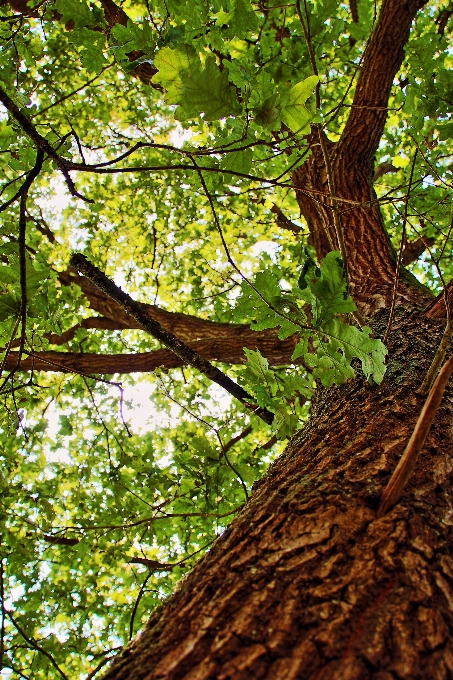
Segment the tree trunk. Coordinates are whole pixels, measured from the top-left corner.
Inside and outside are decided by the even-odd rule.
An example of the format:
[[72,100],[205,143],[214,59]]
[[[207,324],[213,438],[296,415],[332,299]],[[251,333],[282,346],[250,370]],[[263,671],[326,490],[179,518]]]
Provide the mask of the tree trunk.
[[[453,679],[453,557],[450,554],[453,500],[450,480],[453,468],[452,388],[448,388],[414,473],[393,511],[378,520],[376,513],[381,495],[406,445],[424,402],[417,393],[444,330],[445,320],[430,317],[419,310],[433,299],[403,271],[396,288],[396,314],[389,340],[389,368],[381,386],[370,386],[361,376],[340,386],[318,391],[312,404],[311,418],[255,488],[247,505],[210,551],[181,583],[175,594],[152,616],[145,629],[115,661],[103,680],[373,680]],[[404,50],[415,15],[427,0],[382,0],[379,19],[367,48],[353,100],[351,112],[340,140],[334,145],[322,131],[315,129],[310,138],[312,155],[292,176],[302,214],[306,219],[319,258],[338,245],[339,221],[344,238],[351,292],[363,316],[372,318],[376,337],[384,337],[395,287],[396,259],[372,187],[373,161],[387,119],[387,102],[395,75],[403,62]],[[431,317],[446,313],[439,300],[430,311]]]
[[[144,632],[128,646],[105,675],[105,680],[249,680],[262,677],[271,680],[369,680],[453,678],[453,559],[450,553],[453,519],[450,477],[453,466],[452,413],[453,389],[448,389],[412,479],[394,509],[381,519],[375,519],[379,498],[403,450],[421,409],[422,400],[416,393],[442,333],[444,322],[399,308],[390,340],[390,361],[383,384],[372,387],[360,376],[342,386],[320,391],[313,403],[311,419],[257,485],[243,511],[181,584],[173,597],[153,615]],[[382,336],[388,319],[388,311],[377,313],[375,333]]]

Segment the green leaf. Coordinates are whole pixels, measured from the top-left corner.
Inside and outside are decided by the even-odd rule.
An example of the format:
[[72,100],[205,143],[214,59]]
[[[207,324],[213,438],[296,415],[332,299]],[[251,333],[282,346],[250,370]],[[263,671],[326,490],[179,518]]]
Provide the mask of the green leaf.
[[305,102],[313,92],[319,80],[318,76],[313,75],[300,82],[289,90],[285,98],[284,107],[281,114],[283,122],[294,132],[303,132],[314,116],[310,110],[305,106]]
[[246,174],[250,172],[253,157],[253,153],[252,149],[244,149],[246,150],[236,151],[226,154],[220,165],[225,170],[229,170]]
[[272,427],[278,439],[285,439],[293,434],[298,425],[298,418],[295,414],[290,412],[284,405],[277,407]]
[[67,23],[72,20],[77,28],[88,26],[92,23],[92,15],[89,6],[85,0],[57,0],[56,6],[58,10],[62,15],[61,19],[63,23]]
[[317,276],[316,268],[309,278],[305,277],[308,287],[300,296],[312,304],[313,324],[322,327],[336,314],[344,314],[357,310],[355,305],[347,290],[347,284],[339,251],[330,251],[320,265],[320,276]]
[[230,31],[234,36],[241,38],[246,36],[249,31],[253,32],[258,29],[258,19],[249,0],[232,0],[232,9],[229,15],[228,20]]
[[377,384],[381,383],[385,372],[385,357],[388,351],[381,340],[370,338],[371,330],[368,326],[360,329],[346,323],[339,317],[330,319],[323,328],[326,338],[317,337],[314,344],[317,345],[316,360],[313,355],[305,354],[305,360],[315,366],[314,376],[319,377],[325,387],[335,384],[340,384],[349,378],[353,377],[355,373],[350,364],[354,357],[359,358],[362,364],[362,369],[367,379],[372,378]]
[[0,321],[3,321],[9,317],[15,315],[16,317],[19,312],[20,304],[17,299],[10,295],[6,294],[0,296]]
[[159,83],[167,90],[165,101],[170,104],[178,104],[174,117],[182,121],[198,117],[202,112],[206,121],[218,120],[223,117],[239,112],[241,108],[237,100],[235,89],[229,84],[227,70],[222,72],[211,57],[206,58],[204,68],[197,53],[193,47],[181,44],[173,48],[165,47],[156,55],[155,62],[158,72],[153,78],[153,82]]

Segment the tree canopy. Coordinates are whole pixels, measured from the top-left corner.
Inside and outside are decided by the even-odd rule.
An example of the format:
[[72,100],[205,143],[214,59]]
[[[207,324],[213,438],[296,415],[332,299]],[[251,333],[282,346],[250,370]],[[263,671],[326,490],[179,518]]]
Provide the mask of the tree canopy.
[[[247,499],[252,486],[307,417],[315,387],[338,385],[362,371],[371,385],[382,382],[386,367],[386,336],[377,337],[366,323],[381,303],[365,304],[350,270],[352,255],[343,237],[353,210],[365,201],[337,200],[330,160],[333,147],[347,136],[366,145],[371,135],[373,194],[365,206],[380,213],[389,239],[389,261],[399,273],[387,283],[393,311],[404,297],[403,282],[415,282],[420,304],[439,294],[438,309],[453,271],[451,251],[453,147],[453,7],[445,0],[409,2],[416,21],[394,57],[391,41],[380,43],[379,58],[372,51],[382,5],[369,1],[305,0],[288,3],[242,0],[129,0],[118,6],[111,0],[10,0],[1,4],[0,111],[1,221],[0,226],[1,444],[0,511],[1,667],[4,678],[97,678],[118,650],[141,629],[152,610],[168,596],[185,573],[222,532]],[[323,191],[301,180],[304,165],[321,154],[327,169]],[[314,236],[304,196],[330,215],[333,229]],[[367,121],[369,110],[381,117],[383,131]],[[358,77],[365,72],[369,88],[357,89]],[[355,163],[354,149],[343,153]]]

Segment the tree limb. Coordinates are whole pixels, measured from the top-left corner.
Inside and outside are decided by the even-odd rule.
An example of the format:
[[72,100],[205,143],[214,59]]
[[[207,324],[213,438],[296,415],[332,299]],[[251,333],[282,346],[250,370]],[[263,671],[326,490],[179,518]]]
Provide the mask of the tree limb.
[[[51,351],[34,352],[21,359],[20,371],[72,372],[87,375],[118,374],[125,374],[137,372],[151,372],[160,367],[168,369],[184,366],[188,363],[168,349],[161,349],[153,351],[135,354],[99,354]],[[242,348],[258,349],[269,361],[273,365],[289,364],[296,344],[295,336],[284,341],[279,340],[277,335],[269,332],[257,333],[251,330],[238,338],[208,339],[191,342],[190,347],[201,356],[210,361],[217,361],[227,364],[242,364],[247,361]],[[17,365],[18,352],[10,352],[6,359],[5,369],[10,370]]]
[[158,340],[174,353],[184,362],[195,368],[211,380],[219,385],[237,399],[245,406],[252,409],[254,413],[268,424],[272,423],[274,414],[266,409],[254,405],[254,399],[239,385],[177,337],[163,328],[142,306],[108,279],[105,274],[87,260],[85,255],[74,253],[70,260],[70,264],[87,277],[98,287],[113,299],[129,314],[135,318],[141,328]]
[[[81,326],[87,328],[101,328],[111,330],[136,329],[140,327],[135,319],[124,310],[121,306],[100,290],[87,278],[78,274],[74,267],[70,267],[64,272],[59,273],[59,279],[64,285],[77,284],[89,301],[91,308],[106,318],[103,321],[94,317],[82,321]],[[166,329],[186,341],[192,341],[204,338],[222,338],[226,335],[239,338],[250,330],[247,325],[215,322],[176,312],[170,312],[153,305],[142,303],[142,307],[149,313]]]
[[404,46],[408,41],[411,25],[418,11],[426,4],[428,0],[383,0],[376,28],[367,49],[356,88],[351,111],[338,145],[347,156],[349,163],[359,162],[369,164],[377,149],[386,122],[388,102],[394,78],[404,60]]

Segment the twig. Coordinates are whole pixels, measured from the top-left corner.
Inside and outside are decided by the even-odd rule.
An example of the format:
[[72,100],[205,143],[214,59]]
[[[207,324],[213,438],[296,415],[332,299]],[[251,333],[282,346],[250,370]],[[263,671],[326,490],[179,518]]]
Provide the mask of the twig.
[[44,159],[44,153],[38,148],[35,164],[31,171],[27,174],[26,178],[21,186],[13,197],[0,206],[0,212],[4,211],[8,207],[13,203],[20,197],[29,190],[33,182],[39,174],[42,168],[43,163]]
[[[105,665],[111,661],[111,657],[108,656],[102,660],[87,676],[87,680],[92,680],[95,676]],[[115,651],[117,651],[122,648],[120,647],[116,647],[118,648],[114,648],[108,652],[109,654]]]
[[266,409],[254,406],[254,398],[239,385],[174,335],[166,330],[145,310],[143,306],[118,287],[102,272],[87,260],[85,256],[75,252],[70,259],[70,264],[89,279],[95,285],[121,306],[123,310],[135,319],[141,328],[158,340],[166,347],[172,351],[186,363],[192,366],[225,389],[265,422],[269,424],[273,421],[274,415]]
[[33,648],[37,651],[45,655],[56,669],[64,680],[69,680],[68,676],[63,672],[57,663],[54,659],[52,655],[39,645],[33,638],[29,638],[25,633],[21,627],[17,622],[13,616],[11,612],[5,609],[7,615],[17,630],[27,643]]
[[230,450],[237,442],[247,437],[253,430],[253,426],[249,425],[240,433],[236,436],[232,437],[226,444],[222,444],[222,449],[224,454]]
[[45,137],[39,133],[29,119],[0,86],[0,100],[25,133],[35,144],[38,150],[50,157],[56,164],[59,170],[62,172],[71,195],[90,203],[94,203],[94,201],[83,196],[76,189],[68,170],[69,163],[64,160],[55,150]]
[[418,149],[416,149],[414,155],[411,168],[407,192],[406,193],[402,226],[402,231],[394,282],[389,320],[383,340],[383,344],[387,343],[388,338],[393,320],[398,285],[403,253],[406,242],[406,226],[408,214],[408,205],[409,201]]
[[155,570],[150,570],[144,580],[141,587],[138,595],[135,602],[133,610],[131,616],[129,630],[129,640],[131,640],[133,636],[134,622],[137,610],[140,602],[144,593],[145,588],[152,575],[153,575]]
[[447,360],[439,374],[427,398],[410,439],[395,470],[382,495],[377,513],[377,517],[382,517],[397,503],[401,496],[405,485],[413,471],[440,404],[449,379],[453,370],[453,356]]

